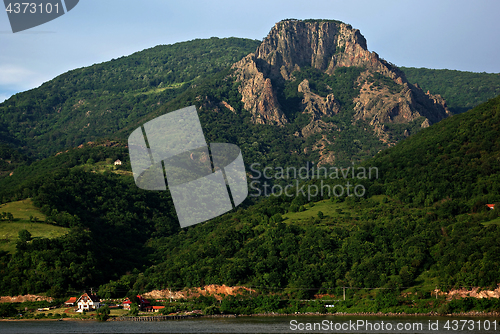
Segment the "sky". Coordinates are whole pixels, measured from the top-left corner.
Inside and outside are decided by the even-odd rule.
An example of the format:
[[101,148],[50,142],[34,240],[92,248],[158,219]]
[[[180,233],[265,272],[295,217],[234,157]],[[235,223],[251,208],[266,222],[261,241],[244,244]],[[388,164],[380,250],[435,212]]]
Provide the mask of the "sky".
[[315,18],[340,20],[360,30],[367,40],[369,50],[377,52],[381,57],[399,66],[431,68],[493,73],[500,73],[500,21],[500,0],[376,0],[275,0],[254,0],[250,1],[222,0],[135,0],[80,0],[77,6],[64,15],[52,21],[22,32],[12,33],[6,12],[0,12],[0,103],[14,94],[34,88],[70,70],[103,62],[162,44],[170,44],[199,38],[222,37],[238,37],[262,40],[276,22],[287,18],[304,19]]

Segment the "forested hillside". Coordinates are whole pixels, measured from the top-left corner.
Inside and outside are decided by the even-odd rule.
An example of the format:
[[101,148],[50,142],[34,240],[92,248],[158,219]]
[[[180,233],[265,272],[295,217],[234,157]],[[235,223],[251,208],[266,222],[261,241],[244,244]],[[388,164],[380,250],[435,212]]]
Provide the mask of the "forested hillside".
[[[130,175],[119,170],[107,171],[101,164],[125,153],[123,147],[108,148],[101,146],[76,149],[33,164],[42,173],[18,189],[15,196],[30,196],[47,216],[47,222],[72,228],[69,234],[50,242],[46,239],[19,239],[16,254],[2,254],[2,294],[49,292],[57,296],[70,289],[101,286],[100,293],[106,296],[121,296],[125,293],[164,288],[179,288],[209,284],[247,285],[266,291],[281,291],[300,298],[310,298],[314,293],[338,291],[338,287],[405,289],[413,287],[416,291],[430,291],[437,285],[443,289],[465,286],[495,287],[500,273],[498,238],[500,234],[498,210],[488,210],[484,204],[499,202],[498,189],[500,185],[499,171],[494,163],[500,151],[496,134],[500,125],[500,96],[468,112],[453,117],[427,129],[364,163],[364,167],[378,167],[379,177],[370,179],[354,177],[324,178],[312,177],[308,180],[299,180],[301,191],[292,187],[293,196],[271,196],[251,206],[243,206],[234,211],[205,223],[179,230],[168,192],[146,192],[136,188]],[[347,182],[365,186],[366,192],[363,197],[311,192],[312,186],[338,185],[347,186]],[[49,173],[43,169],[69,160],[67,165]],[[284,181],[295,185],[295,178]]]
[[15,95],[0,105],[0,140],[13,143],[18,147],[22,145],[27,153],[36,157],[45,157],[65,148],[75,147],[83,143],[104,137],[116,136],[116,132],[158,108],[163,104],[191,87],[226,68],[247,54],[254,51],[259,42],[253,40],[233,38],[220,39],[213,38],[205,40],[197,40],[169,45],[162,45],[103,63],[70,71],[57,77],[35,89]]
[[367,163],[377,167],[384,176],[382,181],[385,194],[398,199],[404,203],[429,206],[437,201],[444,200],[447,206],[454,207],[453,213],[476,211],[486,204],[500,201],[500,167],[498,163],[500,156],[500,95],[466,113],[458,115],[437,124],[430,129],[424,130],[393,148],[380,153],[377,157]]
[[[417,287],[424,290],[436,283],[444,289],[463,286],[496,286],[500,269],[499,246],[495,241],[500,235],[497,210],[490,211],[484,204],[499,202],[500,174],[496,163],[500,150],[497,133],[500,122],[500,96],[466,113],[455,116],[423,131],[368,161],[365,166],[379,167],[380,179],[360,181],[368,190],[365,198],[318,195],[310,199],[305,196],[271,198],[252,207],[163,239],[157,244],[160,264],[147,270],[146,275],[134,288],[181,287],[212,283],[244,284],[275,289],[287,289],[303,295],[347,285],[357,287]],[[318,204],[325,210],[307,219],[299,219],[293,212],[312,211]],[[312,180],[308,184],[320,186],[320,180]],[[323,180],[333,186],[340,180]],[[345,179],[339,182],[346,185]]]
[[500,73],[477,73],[444,69],[440,70],[423,68],[401,67],[410,82],[418,84],[424,91],[428,90],[435,94],[440,94],[447,102],[449,108],[455,114],[464,112],[499,95],[500,95]]
[[[499,92],[498,75],[405,68],[409,82],[398,68],[367,50],[364,36],[347,24],[329,20],[287,20],[277,23],[263,42],[236,38],[199,40],[157,47],[104,63],[70,71],[28,92],[21,93],[0,104],[0,204],[30,199],[45,218],[41,220],[0,213],[0,224],[29,223],[18,235],[0,235],[0,242],[13,247],[0,253],[0,294],[9,295],[46,292],[54,297],[95,287],[104,297],[120,297],[148,290],[220,284],[253,286],[262,291],[280,291],[303,300],[344,287],[423,291],[428,294],[436,285],[443,289],[465,286],[495,287],[500,276],[499,209],[490,210],[484,205],[500,202],[500,96],[464,113],[460,113]],[[169,191],[156,192],[138,189],[132,176],[126,141],[131,132],[148,120],[190,105],[196,106],[207,143],[232,143],[240,146],[246,166],[251,196],[235,210],[207,222],[180,230]],[[29,231],[31,224],[49,224],[64,230],[64,236],[52,238],[33,237]],[[305,177],[280,173],[287,168],[307,170]],[[441,93],[456,114],[452,117],[443,100],[434,93]],[[373,169],[376,173],[368,177],[362,171]],[[432,93],[426,95],[414,82]],[[118,158],[123,165],[113,165]]]
[[[29,167],[16,171],[17,176],[11,176],[17,183],[3,183],[0,190],[4,198],[19,199],[31,197],[34,203],[46,217],[45,221],[31,222],[27,225],[28,231],[30,224],[49,224],[71,228],[67,235],[55,239],[26,237],[26,233],[15,236],[2,236],[6,242],[13,238],[17,239],[15,254],[1,253],[0,290],[2,295],[13,295],[47,291],[52,295],[59,296],[72,289],[80,290],[99,285],[135,268],[144,269],[151,264],[149,257],[153,250],[146,245],[149,238],[170,235],[179,229],[169,192],[147,192],[137,188],[129,172],[107,166],[115,159],[127,155],[124,146],[111,148],[100,146],[77,149],[34,163]],[[14,215],[13,219],[2,219],[0,225],[20,221],[19,216]]]

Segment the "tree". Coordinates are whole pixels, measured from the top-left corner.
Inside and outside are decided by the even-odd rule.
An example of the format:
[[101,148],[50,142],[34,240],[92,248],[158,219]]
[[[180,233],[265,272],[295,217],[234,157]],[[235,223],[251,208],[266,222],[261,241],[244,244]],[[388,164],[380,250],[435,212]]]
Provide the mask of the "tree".
[[139,313],[139,308],[137,304],[138,303],[132,303],[131,306],[129,313],[129,314],[133,316],[137,316]]
[[30,232],[25,229],[19,231],[19,237],[20,241],[25,243],[31,240],[32,240],[32,236]]
[[317,214],[319,219],[323,219],[324,217],[324,215],[322,211],[318,211],[318,213]]
[[0,304],[0,317],[8,317],[15,316],[18,312],[16,308],[13,303],[4,303]]
[[110,308],[106,305],[104,305],[104,306],[97,309],[96,313],[96,317],[98,321],[106,321],[109,317],[110,312]]

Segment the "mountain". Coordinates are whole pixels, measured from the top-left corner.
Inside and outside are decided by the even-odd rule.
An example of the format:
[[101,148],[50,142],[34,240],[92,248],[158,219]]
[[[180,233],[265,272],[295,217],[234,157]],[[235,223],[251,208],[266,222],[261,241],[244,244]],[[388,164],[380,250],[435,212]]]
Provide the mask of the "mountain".
[[[240,284],[266,291],[280,291],[296,299],[311,299],[315,293],[339,293],[343,287],[398,289],[427,294],[439,285],[441,289],[463,286],[495,286],[498,282],[498,210],[489,210],[483,204],[499,202],[499,97],[468,112],[450,117],[442,98],[426,93],[408,82],[404,73],[366,48],[366,42],[358,31],[339,21],[312,20],[286,20],[277,24],[262,42],[235,39],[194,41],[155,48],[107,63],[71,71],[34,90],[19,94],[0,105],[2,120],[0,134],[7,146],[0,148],[0,199],[3,203],[30,198],[47,220],[36,223],[14,216],[14,222],[2,215],[0,225],[17,224],[51,224],[71,229],[67,235],[55,239],[2,236],[1,244],[17,243],[15,253],[0,252],[0,293],[12,295],[45,292],[58,297],[69,291],[98,287],[101,295],[121,297],[127,292],[219,284]],[[249,191],[260,194],[227,214],[185,229],[179,229],[170,193],[138,190],[130,171],[126,140],[131,131],[150,119],[191,104],[196,104],[207,142],[237,143],[252,174]],[[285,167],[308,168],[307,177],[282,177],[280,173]],[[252,181],[269,182],[289,192],[263,193]],[[331,189],[349,189],[349,185],[363,196],[335,193]],[[345,169],[329,169],[332,174],[318,176],[329,164],[344,165]],[[377,178],[363,177],[363,169],[377,168]],[[123,167],[113,166],[116,159],[123,160]],[[26,158],[19,150],[40,160]],[[258,172],[268,166],[271,174]],[[189,54],[194,57],[178,66]]]
[[[244,147],[249,158],[257,162],[272,164],[276,157],[266,159],[267,155],[282,155],[283,149],[292,154],[295,162],[313,161],[320,165],[345,165],[371,157],[377,152],[417,131],[450,115],[443,98],[425,93],[407,81],[402,71],[367,49],[366,41],[359,31],[339,21],[319,20],[286,20],[276,24],[262,42],[232,38],[199,40],[157,47],[105,63],[71,71],[31,91],[18,94],[0,105],[0,127],[5,129],[7,141],[24,150],[29,155],[39,158],[101,138],[126,139],[134,127],[164,113],[193,104],[197,106],[208,139],[219,140],[225,139]],[[240,138],[222,138],[215,132],[237,133]],[[285,137],[288,146],[268,147],[277,142],[283,142]],[[281,165],[289,165],[293,162],[280,160]]]
[[[226,140],[240,145],[249,160],[267,165],[284,166],[311,161],[318,165],[338,165],[342,166],[374,156],[377,152],[417,131],[450,115],[443,100],[438,96],[428,95],[406,81],[404,74],[395,67],[367,50],[365,40],[358,30],[338,21],[318,20],[301,21],[286,20],[276,24],[256,50],[231,66],[229,70],[190,90],[148,115],[147,120],[188,104],[197,104],[203,127],[211,130],[207,135],[210,140]],[[222,122],[228,126],[227,132],[239,134],[238,138],[220,138],[213,134],[218,133]],[[223,119],[236,117],[243,121],[236,124]],[[290,159],[283,160],[283,152],[291,153]],[[287,143],[284,148],[284,137]]]
[[[249,55],[234,65],[236,81],[240,82],[239,89],[245,109],[251,112],[253,122],[263,124],[273,124],[284,126],[294,117],[293,112],[301,112],[310,115],[310,122],[304,127],[299,135],[306,137],[320,132],[324,135],[336,127],[324,121],[323,117],[335,118],[339,113],[352,113],[352,121],[366,121],[380,140],[389,145],[395,142],[391,137],[392,130],[385,124],[407,124],[418,120],[421,127],[426,127],[443,119],[450,115],[443,98],[425,93],[407,81],[403,72],[393,65],[379,58],[376,53],[368,51],[366,40],[357,29],[338,21],[310,21],[287,20],[276,24],[255,53]],[[302,97],[298,104],[288,103],[285,92],[285,100],[280,104],[280,95],[292,86],[297,90],[295,94]],[[338,81],[341,76],[349,75],[349,80],[342,80],[340,86]],[[316,143],[317,148],[329,139],[323,138]]]

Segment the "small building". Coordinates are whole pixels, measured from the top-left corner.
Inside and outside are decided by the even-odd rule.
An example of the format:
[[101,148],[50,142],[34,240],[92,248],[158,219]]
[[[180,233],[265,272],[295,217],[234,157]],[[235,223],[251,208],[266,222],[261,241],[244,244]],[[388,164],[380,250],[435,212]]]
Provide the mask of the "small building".
[[487,207],[492,210],[495,209],[495,204],[486,204]]
[[75,312],[80,312],[94,310],[100,308],[100,302],[99,298],[95,295],[90,295],[86,293],[85,293],[77,300],[78,310]]
[[165,306],[147,306],[143,309],[147,312],[154,312],[156,313],[160,311],[160,310],[165,308]]
[[123,309],[126,310],[130,310],[131,308],[131,306],[132,302],[127,298],[122,304]]
[[[150,307],[150,302],[139,295],[137,295],[137,298],[139,310],[143,311],[144,310],[148,307]],[[132,302],[128,297],[122,304],[123,309],[128,310],[130,310]]]
[[74,306],[77,301],[77,297],[69,297],[71,298],[64,303],[67,306]]
[[114,163],[115,166],[119,165],[123,165],[122,164],[121,160],[117,159]]
[[139,305],[138,305],[140,310],[144,310],[145,308],[150,306],[150,302],[142,297],[143,296],[137,295],[137,297],[139,301]]

